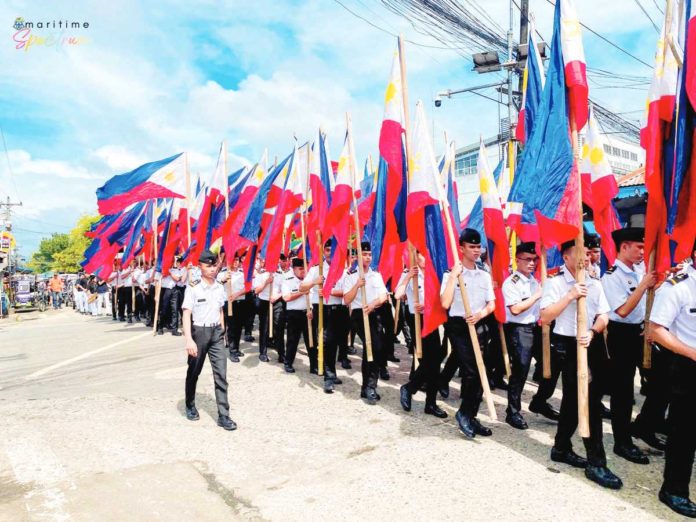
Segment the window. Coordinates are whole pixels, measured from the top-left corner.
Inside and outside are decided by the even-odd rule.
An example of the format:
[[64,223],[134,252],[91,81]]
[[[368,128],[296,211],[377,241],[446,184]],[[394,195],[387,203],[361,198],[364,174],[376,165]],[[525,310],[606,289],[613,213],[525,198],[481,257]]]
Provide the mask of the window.
[[456,160],[455,165],[455,174],[458,176],[473,175],[477,174],[477,165],[478,153],[466,156],[460,157]]
[[620,157],[620,149],[616,147],[612,147],[612,155],[617,156],[615,157]]
[[604,149],[604,152],[608,154],[611,154],[611,147],[609,145],[605,144],[603,145]]
[[621,154],[622,158],[627,159],[629,159],[630,155],[629,156],[629,151],[625,150],[621,150]]
[[631,152],[630,155],[630,159],[633,161],[638,161],[638,158],[637,153]]

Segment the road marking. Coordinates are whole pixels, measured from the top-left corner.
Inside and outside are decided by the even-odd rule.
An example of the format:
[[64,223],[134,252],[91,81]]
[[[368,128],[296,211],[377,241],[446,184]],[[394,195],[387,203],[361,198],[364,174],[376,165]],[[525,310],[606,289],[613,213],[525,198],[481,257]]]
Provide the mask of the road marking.
[[105,346],[82,354],[45,368],[44,368],[23,378],[26,380],[31,380],[37,378],[57,369],[87,358],[91,356],[108,350],[131,342],[149,335],[152,336],[152,331],[147,331],[134,336]]

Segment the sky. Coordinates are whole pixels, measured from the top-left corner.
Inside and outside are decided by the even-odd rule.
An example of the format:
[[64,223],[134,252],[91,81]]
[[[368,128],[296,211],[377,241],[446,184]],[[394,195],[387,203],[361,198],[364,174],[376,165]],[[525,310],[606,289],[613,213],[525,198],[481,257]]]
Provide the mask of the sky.
[[[359,163],[376,154],[386,87],[399,32],[407,39],[406,57],[411,113],[417,100],[424,100],[437,153],[444,149],[445,134],[460,147],[497,133],[499,110],[505,115],[507,108],[471,92],[444,100],[439,109],[431,102],[438,91],[491,83],[503,78],[499,73],[480,75],[472,71],[472,62],[423,33],[420,28],[390,12],[377,0],[240,1],[182,0],[97,2],[81,0],[5,0],[0,7],[0,56],[4,67],[0,80],[0,126],[4,140],[0,152],[0,199],[23,203],[13,209],[13,227],[21,255],[29,259],[43,236],[71,230],[80,214],[97,212],[95,190],[111,177],[144,163],[188,151],[191,171],[207,175],[214,169],[220,142],[227,139],[229,169],[256,162],[267,148],[269,158],[284,157],[292,150],[295,135],[301,142],[314,137],[320,127],[328,134],[331,157],[338,157],[345,131],[345,112],[351,115]],[[634,0],[575,0],[581,22],[651,65],[658,33]],[[583,36],[588,67],[649,78],[652,70],[585,30]],[[642,83],[618,90],[604,81],[590,83],[590,96],[629,119],[640,119],[649,86]],[[64,20],[89,24],[85,29],[33,29],[35,37],[72,38],[72,44],[24,43],[13,26],[18,16],[34,23]],[[539,33],[550,43],[553,7],[545,0],[529,0]],[[476,2],[503,27],[509,26],[509,0],[480,0]],[[660,0],[638,0],[657,24],[661,25]],[[519,12],[515,7],[515,39],[519,37]],[[497,99],[495,90],[481,93]]]

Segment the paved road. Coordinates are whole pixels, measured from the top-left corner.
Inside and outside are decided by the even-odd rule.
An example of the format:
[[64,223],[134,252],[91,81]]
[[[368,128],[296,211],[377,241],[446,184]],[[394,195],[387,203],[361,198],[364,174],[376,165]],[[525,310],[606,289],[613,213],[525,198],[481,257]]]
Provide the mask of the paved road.
[[[256,346],[242,345],[249,354],[238,364],[229,364],[231,415],[240,428],[232,434],[217,427],[212,378],[208,365],[201,376],[197,401],[202,420],[189,423],[182,414],[185,359],[182,340],[169,335],[153,337],[143,326],[112,322],[110,318],[83,317],[69,310],[13,316],[0,325],[0,520],[304,520],[571,520],[630,520],[677,519],[656,500],[664,460],[656,455],[649,466],[630,465],[609,452],[609,466],[625,480],[621,492],[605,491],[584,479],[583,472],[550,462],[548,456],[555,425],[528,413],[529,431],[517,432],[503,423],[490,423],[485,413],[480,417],[494,429],[494,437],[465,441],[455,427],[456,390],[444,405],[451,417],[443,421],[422,414],[423,396],[417,394],[411,414],[400,411],[398,389],[408,372],[405,354],[399,367],[391,365],[392,381],[380,384],[381,404],[371,407],[359,400],[359,364],[354,357],[354,370],[339,372],[345,383],[332,395],[323,394],[319,378],[309,375],[306,355],[300,356],[295,375],[284,374],[278,363],[259,363]],[[497,416],[504,417],[505,397],[496,391]],[[606,423],[605,447],[610,451],[613,441]],[[525,407],[536,386],[530,382],[525,397]]]

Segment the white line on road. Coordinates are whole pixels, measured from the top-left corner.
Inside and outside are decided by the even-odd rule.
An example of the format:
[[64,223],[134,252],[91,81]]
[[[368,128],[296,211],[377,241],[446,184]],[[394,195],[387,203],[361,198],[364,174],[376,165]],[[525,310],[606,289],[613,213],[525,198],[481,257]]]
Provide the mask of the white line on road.
[[147,331],[134,336],[105,346],[82,354],[53,365],[42,369],[29,375],[24,378],[26,380],[32,380],[52,371],[75,362],[85,359],[91,356],[131,342],[146,336],[152,336],[152,331]]

